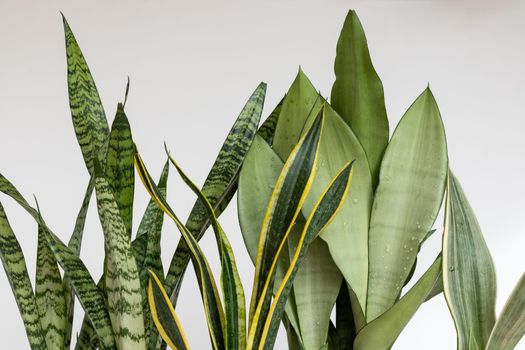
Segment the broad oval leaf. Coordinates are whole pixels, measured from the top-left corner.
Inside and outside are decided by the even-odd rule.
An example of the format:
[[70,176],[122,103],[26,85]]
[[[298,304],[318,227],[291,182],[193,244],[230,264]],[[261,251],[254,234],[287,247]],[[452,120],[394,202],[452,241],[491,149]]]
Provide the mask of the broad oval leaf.
[[496,277],[492,259],[482,235],[478,222],[456,177],[449,171],[445,221],[445,228],[443,238],[443,270],[444,292],[457,332],[458,350],[468,350],[475,346],[484,349],[487,343],[495,322]]
[[448,164],[446,143],[444,129],[438,108],[431,91],[427,88],[416,100],[401,119],[385,152],[381,166],[379,185],[376,191],[371,216],[369,238],[369,284],[366,316],[368,323],[391,307],[399,295],[415,261],[420,243],[430,230],[440,209],[444,191]]

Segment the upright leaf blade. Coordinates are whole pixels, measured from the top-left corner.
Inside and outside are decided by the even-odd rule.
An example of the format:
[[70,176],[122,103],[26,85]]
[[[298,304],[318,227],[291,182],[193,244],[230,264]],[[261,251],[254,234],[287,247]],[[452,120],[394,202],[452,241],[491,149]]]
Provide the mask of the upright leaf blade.
[[491,333],[486,349],[489,350],[513,350],[525,333],[525,273],[524,273],[507,301]]
[[443,238],[443,270],[444,292],[456,329],[458,338],[458,350],[470,349],[474,344],[481,349],[485,348],[495,323],[496,278],[493,263],[476,218],[458,181],[453,174],[449,171],[447,198],[447,204],[445,216],[445,228]]
[[63,17],[68,71],[68,84],[69,100],[74,128],[88,171],[93,174],[93,162],[95,157],[105,159],[109,129],[105,114],[96,86],[85,59],[72,31],[65,17]]
[[[10,225],[3,207],[0,202],[0,257],[9,281],[23,321],[29,343],[32,349],[46,349],[46,343],[43,331],[40,323],[40,319],[31,283],[28,274],[24,256],[22,250]],[[4,192],[4,187],[0,189]]]
[[128,232],[128,237],[131,237],[132,220],[133,212],[134,180],[134,149],[130,125],[124,110],[123,104],[119,103],[117,109],[116,115],[111,128],[106,159],[105,178],[111,187],[115,201],[119,209],[120,214]]
[[334,108],[350,127],[361,143],[368,158],[373,180],[373,188],[377,186],[381,161],[384,152],[388,142],[389,132],[389,127],[385,105],[383,88],[382,83],[372,64],[363,28],[355,11],[350,10],[344,23],[337,45],[337,53],[335,63],[335,71],[336,79],[332,88],[331,103]]
[[36,275],[35,298],[41,325],[45,338],[48,349],[60,349],[65,348],[67,326],[68,318],[66,306],[66,294],[67,290],[64,287],[58,266],[53,253],[48,244],[43,226],[39,225],[38,232],[38,243],[37,254]]
[[405,114],[399,123],[385,152],[381,166],[380,180],[375,195],[370,224],[369,243],[369,284],[366,316],[368,323],[391,307],[399,295],[402,287],[414,263],[420,243],[432,227],[441,205],[447,173],[447,152],[444,129],[438,108],[431,91],[427,88],[417,99]]
[[102,175],[96,160],[95,162],[95,185],[98,210],[104,233],[106,259],[105,270],[105,288],[107,293],[108,309],[116,339],[117,347],[121,349],[145,349],[146,345],[144,322],[142,307],[142,296],[140,282],[136,262],[132,251],[127,229],[122,218],[111,188],[108,182]]
[[[348,163],[336,176],[330,183],[323,194],[318,201],[307,220],[300,238],[298,242],[296,250],[284,277],[276,293],[265,322],[258,349],[261,350],[269,350],[273,349],[278,329],[283,313],[286,300],[290,292],[299,267],[305,256],[308,248],[311,243],[334,218],[337,214],[345,200],[351,183],[352,175],[352,163]],[[274,258],[278,259],[278,255]]]
[[160,281],[153,271],[151,273],[151,277],[148,288],[148,298],[153,320],[161,336],[164,340],[172,349],[184,350],[189,349],[187,340],[178,318],[167,294]]
[[[266,83],[261,83],[252,94],[244,107],[225,140],[202,188],[202,192],[209,200],[217,216],[219,216],[229,203],[237,189],[239,175],[242,163],[256,134],[263,107],[266,90]],[[185,241],[181,240],[171,261],[165,284],[168,294],[173,296],[176,301],[184,273],[190,258],[190,253]],[[207,218],[204,204],[200,200],[196,200],[186,224],[187,228],[198,241],[203,235],[210,223]]]

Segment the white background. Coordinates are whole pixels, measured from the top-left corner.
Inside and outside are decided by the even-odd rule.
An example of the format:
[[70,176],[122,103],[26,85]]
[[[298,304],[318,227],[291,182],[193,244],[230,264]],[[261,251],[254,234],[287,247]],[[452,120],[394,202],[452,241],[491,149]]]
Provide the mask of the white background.
[[[283,95],[296,74],[299,64],[326,97],[333,81],[333,63],[338,35],[348,8],[356,8],[366,31],[373,60],[384,86],[391,131],[408,106],[429,83],[436,97],[446,126],[451,166],[462,183],[476,213],[495,262],[498,278],[498,312],[524,269],[525,216],[525,112],[525,2],[500,0],[412,1],[305,1],[143,1],[36,2],[0,0],[0,171],[13,182],[28,199],[35,193],[48,223],[64,240],[68,239],[89,178],[72,127],[67,97],[65,56],[60,9],[67,16],[95,77],[110,124],[118,102],[123,98],[126,76],[131,76],[131,90],[126,108],[136,141],[150,170],[156,178],[165,159],[162,145],[165,140],[180,163],[197,183],[202,183],[227,132],[249,95],[261,80],[268,83],[265,117]],[[442,296],[422,306],[393,349],[452,349],[456,346],[453,325]],[[193,274],[188,272],[177,308],[193,349],[209,349],[201,303]],[[22,322],[4,272],[0,274],[0,349],[28,349]],[[34,277],[37,231],[32,219],[3,195],[0,197],[24,250],[30,275]],[[100,275],[103,255],[102,234],[92,201],[81,256],[97,280]],[[221,220],[232,240],[248,296],[251,287],[252,267],[243,245],[236,218],[234,201]],[[188,213],[194,198],[173,173],[169,185],[169,199],[182,218]],[[167,265],[179,236],[172,224],[165,225],[162,251]],[[440,237],[436,234],[423,251],[419,272],[428,265],[439,249]],[[148,196],[139,186],[135,196],[135,227],[147,203]],[[210,234],[202,242],[216,266],[216,249]],[[285,337],[280,335],[276,349],[286,349]],[[81,318],[80,308],[77,303],[76,332]]]

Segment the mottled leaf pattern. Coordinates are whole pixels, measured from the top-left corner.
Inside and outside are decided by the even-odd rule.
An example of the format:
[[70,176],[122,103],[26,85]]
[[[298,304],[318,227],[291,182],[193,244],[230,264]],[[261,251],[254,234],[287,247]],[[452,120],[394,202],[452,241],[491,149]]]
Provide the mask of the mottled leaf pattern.
[[96,86],[85,59],[70,27],[66,19],[63,17],[68,71],[68,84],[69,100],[75,132],[87,167],[91,174],[93,171],[93,162],[95,157],[105,159],[109,129],[105,114]]
[[278,118],[279,118],[286,95],[285,95],[271,113],[258,130],[257,134],[265,140],[267,144],[272,145],[276,127],[278,122]]
[[[24,257],[20,246],[6,216],[3,206],[0,204],[0,257],[16,300],[24,324],[31,349],[46,349],[46,344],[43,331],[41,327],[39,316],[31,283],[28,275]],[[6,179],[0,175],[0,190],[5,193],[6,188],[1,181]]]
[[[238,178],[242,163],[256,134],[263,107],[266,89],[266,84],[261,83],[250,97],[230,131],[208,175],[202,188],[203,193],[211,203],[217,216],[226,208],[237,189]],[[181,240],[172,258],[166,279],[165,284],[168,295],[174,294],[174,300],[176,300],[184,272],[190,259],[190,255],[186,242]],[[187,228],[197,240],[201,238],[211,222],[207,218],[205,209],[201,201],[197,200],[186,223]]]
[[112,125],[110,134],[107,153],[105,171],[105,177],[112,189],[113,195],[120,212],[120,215],[126,227],[128,233],[128,237],[131,237],[133,200],[134,192],[134,166],[133,161],[134,155],[133,142],[131,133],[131,129],[122,104],[118,103],[116,115]]
[[53,253],[49,247],[45,234],[45,229],[39,224],[38,233],[38,242],[36,272],[35,298],[42,329],[48,349],[60,349],[64,348],[68,319],[66,311],[66,290],[64,287],[58,266]]
[[146,349],[146,340],[142,307],[142,295],[138,271],[127,230],[123,220],[120,215],[120,211],[108,181],[102,175],[96,160],[95,163],[95,186],[97,198],[97,206],[104,233],[106,259],[105,280],[105,286],[107,294],[108,308],[118,349]]
[[337,45],[337,53],[335,61],[335,69],[336,80],[332,88],[331,101],[332,106],[350,127],[361,143],[369,161],[374,189],[377,184],[382,156],[388,143],[389,127],[386,110],[382,83],[372,64],[365,35],[357,14],[351,10],[346,17]]
[[443,273],[444,293],[456,328],[458,339],[458,350],[469,350],[475,345],[484,350],[495,323],[496,278],[492,260],[474,213],[456,177],[449,171],[443,242]]

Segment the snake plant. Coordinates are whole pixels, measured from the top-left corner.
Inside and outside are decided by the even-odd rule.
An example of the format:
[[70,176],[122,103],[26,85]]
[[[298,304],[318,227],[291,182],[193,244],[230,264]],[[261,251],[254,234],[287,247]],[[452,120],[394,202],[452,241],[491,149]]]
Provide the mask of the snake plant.
[[[0,191],[20,204],[37,223],[37,269],[34,289],[20,245],[0,202],[0,256],[9,281],[32,349],[70,349],[75,298],[86,313],[75,343],[75,349],[190,349],[190,344],[184,333],[184,320],[178,319],[175,308],[186,268],[190,261],[198,281],[212,349],[273,349],[280,323],[285,325],[290,349],[336,349],[388,350],[423,302],[443,292],[456,328],[458,350],[512,350],[525,332],[525,276],[520,280],[498,319],[495,314],[495,276],[493,263],[474,214],[456,177],[450,171],[444,126],[433,93],[427,87],[406,112],[390,136],[382,84],[372,64],[364,32],[356,13],[349,11],[337,45],[334,83],[329,102],[319,93],[301,69],[288,92],[259,128],[266,88],[262,82],[252,94],[229,133],[201,189],[190,180],[165,147],[168,159],[157,183],[153,180],[134,142],[125,110],[129,82],[123,104],[119,102],[111,128],[88,66],[68,23],[64,18],[68,72],[69,99],[74,128],[90,179],[68,244],[55,235],[42,216],[38,203],[32,206],[6,177],[0,174]],[[238,215],[245,243],[255,266],[252,293],[248,307],[231,244],[218,219],[238,189]],[[79,256],[88,206],[94,190],[103,233],[105,254],[103,276],[94,280]],[[166,191],[169,167],[173,166],[197,198],[186,222],[181,221],[168,203]],[[407,290],[406,285],[412,279],[421,245],[435,232],[434,221],[443,209],[442,250],[420,278]],[[182,237],[166,270],[160,260],[160,238],[165,214],[174,221]],[[215,236],[221,264],[220,287],[198,242],[210,226]],[[151,198],[137,229],[132,228],[136,171]]]

